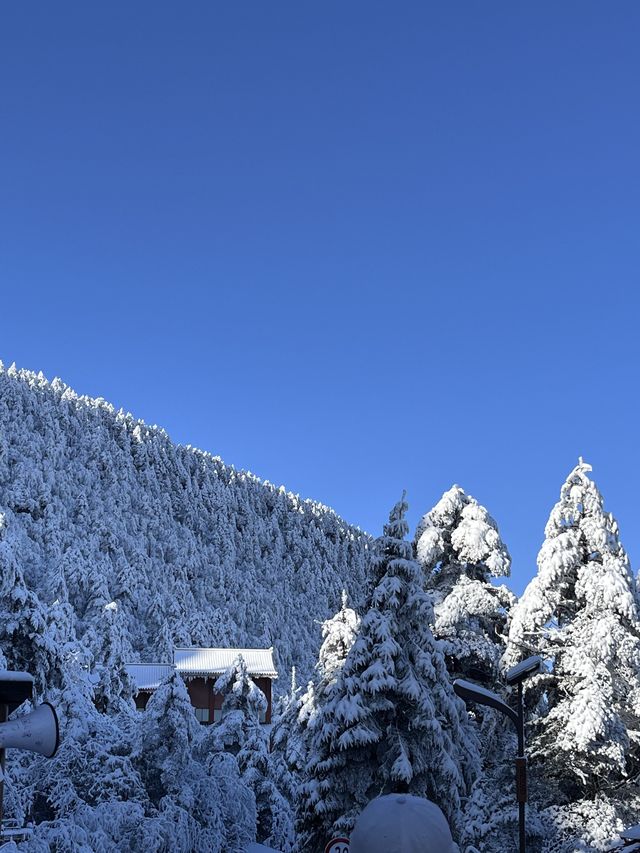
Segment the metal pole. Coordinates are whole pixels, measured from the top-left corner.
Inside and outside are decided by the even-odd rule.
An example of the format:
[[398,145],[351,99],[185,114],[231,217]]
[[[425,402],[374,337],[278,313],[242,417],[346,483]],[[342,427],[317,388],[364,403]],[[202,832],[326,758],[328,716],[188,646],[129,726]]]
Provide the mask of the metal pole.
[[518,722],[517,726],[518,746],[518,754],[515,761],[516,767],[516,788],[519,816],[519,853],[526,853],[525,812],[527,797],[527,766],[525,752],[524,729],[524,716],[523,687],[522,682],[518,682]]
[[[3,833],[3,807],[4,785],[5,761],[5,750],[3,747],[0,751],[0,766],[2,774],[2,778],[0,781],[0,840],[2,839]],[[0,704],[0,723],[6,722],[8,718],[8,704]]]
[[456,679],[453,683],[455,694],[466,701],[471,701],[494,708],[509,718],[517,730],[518,747],[515,762],[516,797],[518,803],[519,825],[519,853],[526,853],[525,813],[527,798],[527,764],[525,752],[524,705],[522,683],[525,677],[538,671],[542,660],[535,655],[510,670],[507,674],[507,683],[511,686],[518,684],[517,711],[503,701],[498,694],[463,679]]

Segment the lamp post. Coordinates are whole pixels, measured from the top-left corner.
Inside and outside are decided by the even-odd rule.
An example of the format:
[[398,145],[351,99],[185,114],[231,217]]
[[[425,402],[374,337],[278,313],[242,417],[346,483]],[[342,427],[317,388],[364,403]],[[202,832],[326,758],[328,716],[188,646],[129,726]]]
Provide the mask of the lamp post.
[[494,708],[509,718],[516,728],[518,743],[518,752],[515,760],[516,772],[516,791],[519,815],[519,853],[526,853],[525,812],[525,806],[527,799],[527,768],[525,752],[524,723],[523,682],[529,677],[540,672],[542,668],[542,659],[538,656],[531,656],[506,672],[505,681],[510,686],[518,685],[517,711],[505,703],[498,694],[470,682],[460,679],[455,680],[453,686],[457,695],[464,700]]

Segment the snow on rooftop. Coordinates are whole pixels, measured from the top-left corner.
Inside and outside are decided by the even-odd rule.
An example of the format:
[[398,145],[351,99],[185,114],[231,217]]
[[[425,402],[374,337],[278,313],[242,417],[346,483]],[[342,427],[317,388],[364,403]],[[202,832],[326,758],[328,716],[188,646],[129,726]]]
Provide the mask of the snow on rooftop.
[[139,691],[151,691],[157,689],[161,681],[174,670],[173,664],[150,664],[126,664],[126,670],[133,680],[136,686]]
[[30,673],[5,670],[0,670],[0,682],[27,682],[33,684],[34,678]]
[[246,664],[249,675],[257,677],[268,677],[276,680],[277,674],[273,659],[273,649],[205,648],[175,648],[174,653],[174,661],[176,669],[181,673],[186,675],[213,674],[220,674],[227,670],[238,656],[242,655]]
[[175,648],[174,653],[174,664],[166,663],[126,663],[126,669],[139,691],[152,691],[158,688],[161,681],[175,669],[184,676],[219,675],[228,669],[239,655],[243,656],[250,676],[277,679],[277,674],[273,659],[273,649],[198,648]]

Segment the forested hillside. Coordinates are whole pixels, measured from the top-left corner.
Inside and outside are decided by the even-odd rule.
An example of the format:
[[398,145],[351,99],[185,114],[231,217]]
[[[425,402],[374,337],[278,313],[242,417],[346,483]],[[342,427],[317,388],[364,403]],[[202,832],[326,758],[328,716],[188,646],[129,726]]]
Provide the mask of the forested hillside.
[[[123,654],[134,659],[167,659],[171,644],[275,646],[279,667],[284,674],[295,664],[304,675],[314,664],[320,639],[319,623],[338,608],[343,587],[355,603],[361,600],[370,539],[322,505],[302,499],[191,447],[176,446],[162,429],[150,427],[99,399],[80,397],[58,379],[50,383],[40,374],[0,366],[0,504],[4,545],[18,561],[27,586],[45,603],[68,600],[74,612],[76,636],[99,648],[104,630],[116,630],[124,640]],[[116,601],[117,616],[103,619],[104,607]]]
[[[514,732],[490,709],[465,708],[451,686],[455,676],[478,681],[511,702],[504,669],[536,652],[545,664],[525,685],[530,785],[527,832],[531,853],[604,853],[624,827],[636,822],[640,804],[640,602],[636,580],[617,528],[583,460],[571,471],[550,514],[538,560],[538,572],[519,601],[499,580],[510,575],[511,558],[497,523],[477,500],[455,485],[424,515],[411,539],[403,495],[376,542],[321,505],[302,500],[193,448],[175,446],[164,432],[33,373],[0,368],[0,669],[28,670],[34,677],[35,701],[48,698],[59,711],[63,743],[51,762],[33,752],[9,749],[5,779],[5,815],[20,822],[34,820],[34,835],[19,848],[27,853],[245,853],[247,842],[257,840],[286,853],[316,852],[334,835],[348,832],[369,799],[400,789],[434,800],[446,813],[462,853],[503,853],[516,847],[517,820],[513,789]],[[173,672],[162,681],[143,713],[136,712],[124,661],[169,658],[172,644],[274,645],[283,677],[272,731],[259,723],[266,702],[240,655],[214,688],[223,698],[221,723],[199,726],[182,678]],[[299,681],[286,677],[295,664]]]

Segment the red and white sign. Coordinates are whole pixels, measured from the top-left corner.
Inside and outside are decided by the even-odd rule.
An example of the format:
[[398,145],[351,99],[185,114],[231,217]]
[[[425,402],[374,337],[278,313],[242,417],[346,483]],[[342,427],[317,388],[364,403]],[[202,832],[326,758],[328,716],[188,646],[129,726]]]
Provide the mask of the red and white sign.
[[328,842],[323,853],[349,853],[349,839],[342,837],[335,838]]

